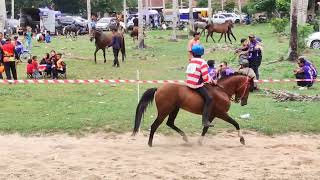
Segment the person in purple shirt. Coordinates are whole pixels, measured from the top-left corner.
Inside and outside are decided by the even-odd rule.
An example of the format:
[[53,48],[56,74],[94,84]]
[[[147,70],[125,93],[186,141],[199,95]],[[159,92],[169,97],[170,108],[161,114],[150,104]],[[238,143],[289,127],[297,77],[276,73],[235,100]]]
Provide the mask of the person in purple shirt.
[[315,66],[311,61],[307,60],[304,56],[301,56],[297,59],[304,59],[305,61],[305,65],[310,67],[312,71],[313,79],[316,79],[317,77],[317,70]]
[[215,62],[214,60],[208,60],[207,63],[209,67],[208,69],[208,73],[211,79],[213,80],[217,80],[217,76],[215,66],[214,68]]
[[219,79],[231,76],[234,74],[234,70],[232,68],[228,67],[228,65],[226,61],[223,61],[222,64],[221,63],[217,71],[217,76]]
[[304,59],[298,59],[298,66],[300,66],[296,69],[294,71],[296,78],[297,79],[305,79],[310,81],[298,81],[297,84],[298,86],[305,87],[311,87],[313,84],[313,73],[311,67],[306,64],[306,60]]

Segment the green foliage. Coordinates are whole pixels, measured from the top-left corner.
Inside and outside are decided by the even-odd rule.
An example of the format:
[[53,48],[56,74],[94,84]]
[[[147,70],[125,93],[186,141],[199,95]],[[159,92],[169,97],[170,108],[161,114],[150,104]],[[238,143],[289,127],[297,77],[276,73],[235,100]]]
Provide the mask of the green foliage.
[[272,27],[273,26],[277,33],[282,33],[284,32],[286,27],[288,24],[289,20],[285,18],[275,18],[273,19],[272,19],[270,23],[271,23]]
[[197,5],[200,7],[204,7],[204,8],[208,7],[208,1],[206,0],[199,0]]
[[313,32],[313,27],[309,25],[304,25],[306,26],[298,26],[298,54],[302,54],[302,53],[305,49],[306,47],[305,40],[308,36],[309,35]]
[[233,11],[236,5],[235,1],[227,1],[225,5],[225,10],[228,11]]
[[278,11],[281,11],[286,13],[289,14],[290,10],[290,2],[292,1],[288,0],[276,0],[276,7]]

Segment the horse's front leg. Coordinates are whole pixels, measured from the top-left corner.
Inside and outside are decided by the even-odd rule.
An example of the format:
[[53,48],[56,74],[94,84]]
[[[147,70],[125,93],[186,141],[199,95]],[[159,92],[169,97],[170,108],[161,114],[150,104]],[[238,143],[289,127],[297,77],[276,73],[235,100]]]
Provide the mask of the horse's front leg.
[[220,39],[218,41],[219,43],[222,38],[224,33],[221,33]]
[[95,64],[97,64],[96,57],[96,55],[99,50],[97,47],[94,53],[94,58]]
[[225,121],[233,125],[234,125],[234,126],[237,130],[238,131],[238,135],[240,139],[241,144],[245,145],[245,140],[243,136],[242,137],[242,132],[241,132],[239,124],[232,118],[226,113],[225,114],[221,114],[218,116],[217,117],[224,120]]
[[232,44],[232,42],[230,38],[230,32],[228,30],[227,35],[227,36],[231,44]]
[[[199,146],[200,145],[203,145],[203,141],[206,134],[209,128],[210,127],[203,127],[203,129],[200,137],[198,141]],[[209,120],[211,124],[212,122],[213,121],[215,117],[214,117]],[[214,125],[211,125],[212,128]]]
[[106,54],[105,49],[105,48],[101,50],[103,50],[104,62],[105,64],[106,62]]

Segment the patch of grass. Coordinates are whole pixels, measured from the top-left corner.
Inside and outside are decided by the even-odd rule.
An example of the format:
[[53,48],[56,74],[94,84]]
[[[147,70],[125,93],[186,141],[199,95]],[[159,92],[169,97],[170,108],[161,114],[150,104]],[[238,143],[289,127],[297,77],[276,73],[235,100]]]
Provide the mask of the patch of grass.
[[[79,85],[66,84],[54,85],[0,85],[0,97],[4,100],[0,104],[0,131],[6,133],[17,133],[25,134],[63,132],[75,134],[100,131],[113,132],[122,132],[131,131],[133,124],[137,102],[136,85],[132,84],[119,84],[114,87],[110,85],[101,84]],[[98,53],[98,64],[94,64],[93,60],[94,44],[90,42],[88,36],[82,36],[76,41],[67,40],[63,37],[54,37],[52,45],[34,43],[33,54],[41,57],[52,49],[65,54],[65,59],[68,66],[68,79],[136,79],[136,71],[140,70],[140,78],[148,80],[161,79],[184,79],[187,62],[187,39],[181,39],[177,42],[169,42],[171,31],[151,31],[147,33],[146,43],[148,48],[144,50],[137,50],[130,37],[126,36],[127,54],[126,62],[122,63],[120,68],[111,68],[113,55],[110,49],[107,54],[107,64],[103,63],[102,52]],[[320,133],[320,120],[318,112],[319,102],[312,103],[304,102],[291,102],[279,103],[258,93],[254,93],[250,96],[248,106],[243,107],[233,104],[229,114],[240,122],[242,128],[258,131],[267,134],[272,134],[292,132],[315,133]],[[288,45],[288,37],[275,35],[271,26],[264,24],[259,24],[252,26],[236,26],[234,31],[238,40],[252,33],[263,39],[264,46],[263,57],[263,63],[261,67],[261,79],[274,79],[293,78],[292,70],[295,68],[296,64],[286,61],[269,64],[267,63],[278,60],[282,56],[286,56]],[[206,49],[213,49],[203,57],[207,59],[213,59],[219,62],[226,60],[236,69],[238,61],[233,51],[240,44],[227,45],[223,42],[214,44],[209,39],[209,43],[205,43],[205,37],[200,38]],[[177,126],[189,133],[199,133],[201,129],[201,117],[181,110],[177,118]],[[319,90],[318,84],[312,90],[300,91],[294,88],[295,84],[291,83],[285,84],[267,84],[260,84],[261,88],[282,89],[305,94],[318,94]],[[148,129],[156,117],[156,109],[154,104],[146,113],[142,126],[143,131]],[[307,56],[320,68],[319,50],[306,50]],[[217,119],[216,127],[210,133],[218,132],[225,129],[235,129],[229,124]],[[18,64],[19,79],[25,79],[25,64]],[[167,134],[176,133],[164,124],[158,129],[163,133]],[[148,88],[161,85],[143,85],[139,86],[141,94]],[[240,120],[239,115],[250,113],[251,117],[249,120]],[[78,57],[89,60],[78,60],[74,57]],[[218,40],[219,35],[215,33],[214,38]],[[179,32],[180,35],[186,32]]]

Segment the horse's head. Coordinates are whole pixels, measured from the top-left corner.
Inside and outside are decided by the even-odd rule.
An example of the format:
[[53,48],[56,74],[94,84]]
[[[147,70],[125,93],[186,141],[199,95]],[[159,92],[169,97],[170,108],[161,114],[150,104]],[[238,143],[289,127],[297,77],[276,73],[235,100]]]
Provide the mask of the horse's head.
[[94,39],[98,38],[101,34],[102,33],[98,30],[94,29],[92,29],[90,33],[90,40],[92,43],[93,39]]
[[243,106],[247,105],[247,101],[249,96],[249,93],[252,88],[254,85],[254,78],[251,78],[247,76],[242,76],[241,80],[239,81],[239,85],[236,90],[235,95],[235,101],[237,104],[240,100],[241,102],[241,106]]

